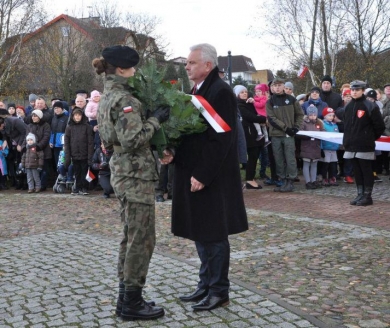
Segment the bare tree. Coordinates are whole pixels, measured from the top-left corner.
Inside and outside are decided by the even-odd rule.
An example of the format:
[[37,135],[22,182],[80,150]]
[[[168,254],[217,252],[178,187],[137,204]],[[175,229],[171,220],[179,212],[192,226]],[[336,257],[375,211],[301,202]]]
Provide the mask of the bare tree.
[[0,3],[0,83],[0,92],[3,92],[8,81],[14,72],[14,68],[19,61],[21,52],[21,45],[25,36],[35,28],[40,17],[35,13],[37,12],[40,14],[44,12],[39,8],[39,0],[2,0]]
[[107,45],[112,45],[109,43],[117,39],[111,33],[117,34],[122,32],[118,29],[123,28],[128,32],[128,36],[127,40],[128,44],[136,49],[140,55],[140,67],[146,61],[153,58],[158,61],[163,61],[166,54],[166,50],[169,45],[164,36],[158,33],[158,28],[161,23],[161,19],[155,16],[151,16],[146,13],[137,13],[121,11],[118,7],[109,2],[105,2],[104,4],[96,3],[93,6],[93,15],[99,17],[101,26],[107,29],[104,36],[101,36],[101,43]]

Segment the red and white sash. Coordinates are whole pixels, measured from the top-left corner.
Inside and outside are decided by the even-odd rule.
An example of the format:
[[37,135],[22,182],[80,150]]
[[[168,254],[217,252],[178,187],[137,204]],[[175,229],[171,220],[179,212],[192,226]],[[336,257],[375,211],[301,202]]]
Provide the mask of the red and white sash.
[[198,109],[203,116],[209,123],[214,129],[217,133],[222,133],[230,131],[231,129],[229,126],[219,115],[208,102],[206,99],[199,95],[191,95],[192,99],[191,100],[192,104]]

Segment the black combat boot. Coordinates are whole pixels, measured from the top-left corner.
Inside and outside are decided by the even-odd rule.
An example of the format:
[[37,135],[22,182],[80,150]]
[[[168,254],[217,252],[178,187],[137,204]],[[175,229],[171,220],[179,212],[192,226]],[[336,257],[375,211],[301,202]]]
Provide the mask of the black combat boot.
[[[117,302],[116,309],[116,314],[117,316],[121,316],[122,309],[124,296],[125,292],[125,286],[122,280],[119,283],[119,290]],[[146,301],[147,304],[151,306],[155,306],[155,302],[153,301]]]
[[145,302],[142,296],[142,288],[135,288],[130,290],[125,290],[122,306],[122,310],[121,315],[122,319],[126,321],[139,319],[148,320],[156,319],[165,315],[164,308],[149,305],[147,302]]
[[372,190],[374,188],[370,187],[366,187],[365,186],[363,195],[360,200],[357,201],[356,205],[359,206],[365,206],[372,205],[373,203],[372,196],[371,198]]
[[363,196],[364,191],[364,187],[360,185],[357,185],[357,195],[354,199],[350,201],[350,205],[357,205],[357,203]]

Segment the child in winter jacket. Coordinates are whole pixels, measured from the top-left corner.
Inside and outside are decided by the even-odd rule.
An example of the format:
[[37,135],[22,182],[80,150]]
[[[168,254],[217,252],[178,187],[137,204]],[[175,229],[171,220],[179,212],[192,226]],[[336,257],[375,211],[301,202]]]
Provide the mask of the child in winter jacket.
[[[324,157],[322,160],[323,163],[322,166],[323,186],[339,186],[336,180],[337,170],[337,162],[338,160],[337,155],[337,151],[339,148],[338,144],[327,141],[321,140],[321,148],[324,153]],[[335,111],[329,107],[325,107],[322,113],[323,117],[324,129],[327,132],[334,132],[339,133],[338,126],[334,121],[335,117]]]
[[[254,104],[257,114],[263,116],[267,116],[266,113],[266,103],[268,99],[268,93],[269,89],[267,85],[265,84],[259,84],[255,86],[255,89]],[[266,124],[252,123],[255,125],[258,135],[258,140],[261,140],[264,136],[265,140],[265,144],[264,147],[265,147],[270,143],[269,141],[267,129]]]
[[[321,157],[321,141],[318,139],[305,136],[298,137],[301,139],[300,156],[303,161],[303,175],[305,179],[306,185],[306,189],[316,189],[322,186],[316,182],[317,172],[317,164]],[[317,108],[313,105],[307,108],[307,114],[308,115],[304,116],[303,123],[301,129],[303,131],[323,131],[324,129],[323,122],[317,118],[318,112]]]
[[97,115],[100,98],[101,96],[99,91],[95,90],[91,92],[91,97],[89,100],[88,104],[86,105],[85,112],[86,117],[88,117],[89,123],[92,127],[96,125],[97,125]]
[[44,154],[43,150],[38,150],[36,142],[36,136],[32,133],[28,133],[26,139],[26,150],[21,159],[22,169],[25,169],[27,176],[28,189],[28,193],[36,192],[36,193],[40,192],[41,188],[41,182],[40,173],[42,170],[44,163]]
[[72,112],[70,120],[65,132],[65,168],[69,168],[72,162],[76,182],[76,186],[72,191],[72,195],[89,195],[88,190],[89,182],[85,179],[90,165],[92,164],[93,148],[93,133],[92,126],[89,125],[88,120],[81,108],[75,107]]

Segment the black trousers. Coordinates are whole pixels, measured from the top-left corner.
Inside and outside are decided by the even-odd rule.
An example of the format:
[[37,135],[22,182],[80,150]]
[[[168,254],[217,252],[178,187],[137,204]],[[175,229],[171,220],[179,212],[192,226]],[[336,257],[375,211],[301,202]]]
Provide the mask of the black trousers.
[[246,179],[247,181],[251,181],[255,179],[257,161],[258,161],[261,149],[261,147],[253,147],[247,148],[247,150],[248,158],[246,166]]
[[361,186],[368,187],[372,188],[374,184],[373,167],[373,162],[372,160],[368,160],[357,158],[353,158],[352,160],[355,176],[355,181],[357,186]]
[[212,242],[202,242],[196,241],[195,243],[199,257],[201,261],[201,266],[199,272],[199,276],[200,280],[198,284],[198,288],[209,290],[209,294],[216,296],[223,297],[228,295],[230,283],[228,278],[230,258],[230,245],[228,239],[220,241]]
[[76,182],[76,191],[79,191],[83,189],[88,190],[89,184],[89,182],[85,179],[88,171],[89,166],[88,165],[88,160],[73,160],[73,166]]

